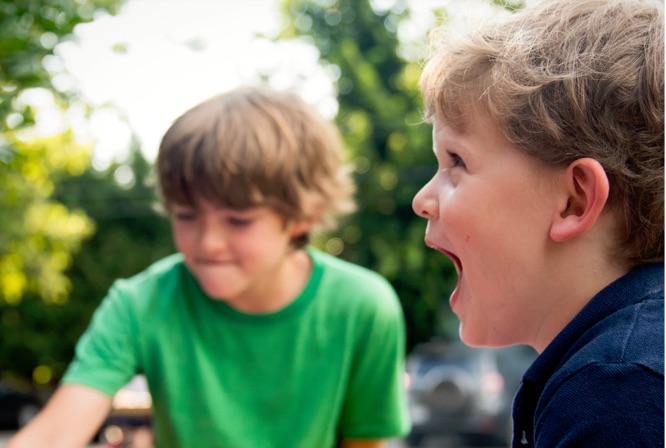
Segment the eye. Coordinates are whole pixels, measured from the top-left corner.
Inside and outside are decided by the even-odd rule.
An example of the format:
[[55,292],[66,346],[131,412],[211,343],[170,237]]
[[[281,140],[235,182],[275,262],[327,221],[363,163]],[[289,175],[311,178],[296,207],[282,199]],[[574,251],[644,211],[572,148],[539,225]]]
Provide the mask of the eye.
[[466,166],[464,162],[460,156],[456,153],[455,152],[447,151],[447,154],[449,158],[451,167],[454,168],[458,167],[465,168]]
[[187,209],[177,209],[172,212],[172,214],[173,218],[178,221],[186,221],[186,222],[195,220],[197,218],[197,214],[196,211]]
[[235,227],[246,227],[252,224],[253,220],[249,218],[233,217],[227,217],[227,222],[231,225]]

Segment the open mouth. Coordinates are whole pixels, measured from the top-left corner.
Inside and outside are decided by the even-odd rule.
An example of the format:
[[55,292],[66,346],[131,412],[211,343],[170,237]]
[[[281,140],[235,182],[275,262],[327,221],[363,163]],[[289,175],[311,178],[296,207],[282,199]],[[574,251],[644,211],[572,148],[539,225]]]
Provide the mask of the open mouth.
[[457,274],[457,282],[456,286],[452,292],[449,301],[451,308],[453,312],[460,316],[460,304],[459,306],[460,298],[460,290],[461,286],[462,274],[463,270],[461,260],[455,255],[453,253],[446,250],[431,243],[426,240],[426,245],[431,248],[434,249],[443,254],[447,257],[452,261]]
[[442,248],[430,243],[426,242],[429,247],[443,254],[452,260],[457,273],[460,278],[462,271],[462,265],[460,260],[457,256],[450,252]]
[[462,272],[462,266],[459,258],[453,254],[449,252],[444,250],[440,250],[440,252],[441,252],[452,260],[457,273],[459,278]]

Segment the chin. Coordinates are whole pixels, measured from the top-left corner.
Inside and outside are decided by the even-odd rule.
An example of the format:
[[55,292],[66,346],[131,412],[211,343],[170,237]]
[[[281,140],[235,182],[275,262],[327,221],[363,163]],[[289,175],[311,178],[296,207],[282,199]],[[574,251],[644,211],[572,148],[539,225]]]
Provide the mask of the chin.
[[459,336],[462,342],[466,345],[473,347],[485,347],[489,346],[487,339],[487,337],[479,337],[478,335],[468,334],[465,330],[465,325],[461,322],[459,329]]
[[515,341],[509,337],[503,337],[497,334],[491,335],[485,333],[481,335],[473,335],[466,334],[461,323],[459,334],[461,341],[466,345],[473,347],[501,348],[516,344],[520,344],[522,342]]
[[202,289],[208,297],[214,300],[221,301],[226,301],[227,294],[223,291],[218,288],[202,286]]

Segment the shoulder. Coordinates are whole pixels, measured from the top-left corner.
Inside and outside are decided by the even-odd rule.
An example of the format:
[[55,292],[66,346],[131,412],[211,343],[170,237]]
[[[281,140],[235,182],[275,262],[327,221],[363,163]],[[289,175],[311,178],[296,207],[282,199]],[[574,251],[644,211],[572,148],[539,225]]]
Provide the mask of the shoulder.
[[562,354],[565,361],[558,369],[560,374],[572,373],[590,363],[617,365],[641,365],[663,375],[664,371],[664,292],[663,265],[646,265],[632,271],[597,294],[569,326],[570,330],[565,341],[558,350]]
[[354,313],[371,315],[377,318],[384,316],[390,320],[394,320],[402,315],[402,308],[395,289],[385,277],[369,269],[315,249],[307,249],[316,264],[321,271],[321,278],[317,293],[319,298],[325,298],[320,303],[325,302],[347,315]]
[[116,280],[111,288],[127,291],[143,290],[154,288],[158,286],[161,288],[173,281],[179,281],[182,274],[184,266],[183,259],[181,254],[176,253],[163,258],[157,261],[132,277]]
[[[645,280],[638,286],[634,280],[630,287],[615,288],[595,299],[600,301],[584,320],[578,320],[565,345],[556,346],[557,350],[546,349],[537,360],[538,366],[547,366],[548,374],[536,380],[540,391],[534,419],[538,444],[565,446],[620,446],[625,440],[634,440],[642,446],[650,446],[650,441],[663,439],[664,387],[664,314],[663,287],[647,288]],[[636,289],[635,294],[630,294],[630,289]]]
[[315,263],[322,267],[325,281],[332,282],[350,284],[354,284],[355,287],[380,288],[394,290],[387,279],[376,272],[364,267],[315,249],[308,249],[309,254],[311,255]]
[[[544,410],[549,405],[557,409],[559,404],[570,413],[578,409],[582,412],[589,412],[594,403],[601,407],[599,411],[636,406],[642,401],[644,406],[659,406],[656,400],[664,397],[664,305],[663,296],[649,297],[642,301],[623,308],[608,316],[589,329],[571,349],[567,358],[547,382],[540,404]],[[663,415],[663,402],[660,409]]]
[[309,252],[313,259],[315,264],[321,268],[322,272],[321,288],[325,290],[329,290],[336,291],[338,296],[371,297],[392,301],[397,298],[396,292],[388,280],[376,272],[364,267],[315,249],[309,249]]
[[595,361],[586,364],[563,379],[549,383],[547,390],[540,398],[534,421],[539,446],[602,446],[621,446],[628,440],[634,441],[637,446],[649,446],[656,440],[663,440],[664,390],[664,377],[645,367],[641,364],[631,363],[612,364]]
[[571,349],[576,352],[568,359],[564,370],[575,371],[589,364],[604,364],[620,366],[638,365],[662,375],[664,374],[664,301],[663,296],[649,297],[642,301],[623,308],[606,317],[588,330],[576,345]]
[[147,310],[158,302],[167,302],[168,298],[180,295],[185,287],[186,271],[181,254],[173,254],[157,261],[141,272],[129,278],[117,279],[110,288],[102,307],[109,306],[133,309],[135,313]]

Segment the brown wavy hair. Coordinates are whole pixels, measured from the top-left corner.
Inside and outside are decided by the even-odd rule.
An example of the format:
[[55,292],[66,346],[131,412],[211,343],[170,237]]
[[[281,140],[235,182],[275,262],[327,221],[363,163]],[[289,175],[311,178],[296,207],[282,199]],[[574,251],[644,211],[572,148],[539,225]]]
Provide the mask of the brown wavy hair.
[[431,33],[431,55],[419,83],[425,100],[426,119],[430,121],[436,116],[463,132],[469,115],[479,110],[489,114],[507,139],[519,149],[553,166],[565,166],[578,158],[589,157],[599,160],[609,177],[610,193],[606,208],[621,218],[617,246],[617,258],[629,266],[651,262],[664,262],[664,27],[663,5],[654,0],[547,0],[491,23],[485,23],[461,33],[442,27]]
[[[338,217],[354,209],[353,193],[355,189],[350,170],[344,163],[344,148],[337,128],[296,94],[280,91],[264,86],[243,86],[206,100],[186,112],[173,123],[163,137],[157,158],[157,171],[160,193],[167,210],[175,204],[197,207],[199,201],[205,200],[220,206],[236,209],[244,209],[255,206],[270,206],[286,220],[314,219],[318,229],[334,229]],[[306,236],[295,244],[302,247],[308,240]]]

